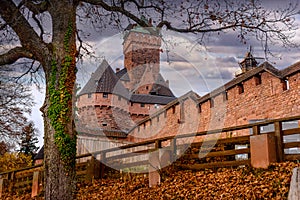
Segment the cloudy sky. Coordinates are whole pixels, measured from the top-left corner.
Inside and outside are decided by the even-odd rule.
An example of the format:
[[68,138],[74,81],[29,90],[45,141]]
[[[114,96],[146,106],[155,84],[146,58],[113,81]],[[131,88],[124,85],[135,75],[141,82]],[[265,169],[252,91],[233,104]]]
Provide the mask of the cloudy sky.
[[[255,57],[261,57],[257,61],[261,63],[266,59],[260,43],[251,37],[246,44],[241,43],[233,32],[229,32],[218,35],[215,34],[208,38],[204,47],[197,42],[197,36],[177,33],[163,30],[162,35],[163,41],[161,49],[164,51],[161,54],[161,72],[165,79],[170,81],[170,86],[176,96],[180,96],[191,90],[195,91],[201,96],[231,80],[239,69],[239,63],[251,46]],[[78,82],[83,86],[88,80],[92,72],[94,72],[104,58],[109,62],[113,69],[124,67],[123,50],[122,44],[123,40],[123,34],[109,31],[102,32],[91,32],[92,37],[89,38],[89,44],[94,52],[95,59],[85,58],[82,63],[79,63]],[[274,45],[269,45],[274,56],[268,56],[268,60],[275,68],[282,69],[300,60],[300,48],[289,49]],[[36,100],[36,105],[33,110],[32,117],[40,131],[40,147],[42,143],[43,128],[41,114],[39,110],[43,102],[44,95],[33,88],[33,92]],[[262,1],[268,7],[280,7],[285,4],[285,1]],[[296,30],[295,41],[300,43],[300,30]],[[300,24],[300,14],[296,18],[298,24]],[[296,2],[300,0],[293,0]]]

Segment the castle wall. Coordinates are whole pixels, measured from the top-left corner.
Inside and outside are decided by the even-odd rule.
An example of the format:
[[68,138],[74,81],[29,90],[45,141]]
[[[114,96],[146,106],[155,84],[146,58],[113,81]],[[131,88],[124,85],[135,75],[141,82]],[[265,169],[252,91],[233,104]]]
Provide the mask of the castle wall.
[[156,104],[145,104],[141,103],[131,102],[124,98],[120,96],[111,94],[106,94],[105,98],[103,97],[103,93],[94,93],[89,95],[87,94],[80,96],[77,102],[78,112],[80,121],[82,125],[86,125],[91,128],[119,129],[123,130],[127,130],[133,127],[137,122],[142,120],[150,114],[157,111]]
[[[202,102],[200,98],[199,104],[190,98],[180,102],[161,113],[153,116],[148,120],[133,129],[130,134],[138,139],[135,141],[140,141],[144,139],[150,139],[179,134],[216,129],[240,125],[247,124],[252,120],[273,119],[298,115],[300,114],[300,72],[288,77],[289,89],[284,90],[284,84],[282,80],[267,72],[261,73],[261,82],[257,77],[253,77],[243,82],[243,93],[240,85],[237,85],[227,90],[227,97],[225,91]],[[184,121],[179,120],[181,113],[185,113]],[[246,134],[242,131],[233,133],[230,135]]]

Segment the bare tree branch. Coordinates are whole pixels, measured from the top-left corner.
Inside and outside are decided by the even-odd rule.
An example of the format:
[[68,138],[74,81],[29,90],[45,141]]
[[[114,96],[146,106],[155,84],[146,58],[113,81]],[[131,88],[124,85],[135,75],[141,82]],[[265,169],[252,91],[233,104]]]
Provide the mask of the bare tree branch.
[[43,1],[39,3],[33,3],[32,1],[28,1],[27,0],[23,1],[22,5],[26,6],[34,15],[37,15],[42,13],[46,11],[47,11],[49,5],[49,1]]
[[[18,36],[23,47],[30,50],[34,57],[41,62],[43,62],[43,55],[48,53],[47,52],[49,51],[46,44],[44,43],[34,30],[29,23],[21,13],[16,5],[10,0],[1,0],[0,13],[1,16],[11,28],[15,31]],[[14,16],[12,19],[12,15]]]
[[0,56],[0,66],[14,63],[15,62],[19,59],[22,58],[28,58],[32,59],[34,58],[32,53],[27,51],[25,48],[21,47],[16,47],[1,55]]
[[112,6],[108,4],[101,0],[85,0],[84,2],[94,5],[98,5],[100,6],[104,9],[108,11],[115,12],[119,12],[123,14],[139,24],[144,27],[146,27],[149,25],[144,21],[142,20],[138,17],[128,10],[121,6],[116,6],[112,5]]

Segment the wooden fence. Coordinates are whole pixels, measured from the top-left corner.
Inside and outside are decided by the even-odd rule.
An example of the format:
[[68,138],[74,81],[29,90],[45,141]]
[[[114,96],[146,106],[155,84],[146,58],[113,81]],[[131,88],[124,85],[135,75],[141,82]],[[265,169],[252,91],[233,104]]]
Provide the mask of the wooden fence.
[[[146,173],[158,170],[172,163],[182,168],[194,169],[198,169],[214,167],[222,167],[246,165],[251,165],[251,143],[250,138],[259,135],[269,135],[275,138],[275,155],[277,163],[287,160],[300,160],[300,130],[298,120],[300,120],[300,116],[291,117],[226,128],[160,138],[122,146],[77,156],[77,159],[84,158],[91,158],[86,162],[76,164],[78,180],[86,180],[90,181],[94,178],[101,178],[105,165],[118,170],[138,172]],[[32,197],[38,194],[43,183],[42,165],[38,165],[33,167],[0,173],[0,196],[5,192],[17,191],[24,192],[32,191]],[[236,132],[243,132],[241,136],[231,137]],[[286,124],[292,123],[293,127],[287,127]],[[266,132],[264,127],[269,127],[270,131]],[[132,162],[132,157],[136,157],[135,162]]]

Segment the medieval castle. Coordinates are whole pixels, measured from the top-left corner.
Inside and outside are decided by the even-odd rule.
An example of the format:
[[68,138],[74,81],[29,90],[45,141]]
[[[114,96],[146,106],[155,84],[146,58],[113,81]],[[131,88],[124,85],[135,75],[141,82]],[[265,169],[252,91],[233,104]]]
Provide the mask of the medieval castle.
[[[250,52],[246,54],[245,59],[240,63],[242,72],[232,80],[202,97],[191,91],[180,97],[176,98],[169,87],[168,81],[164,80],[160,72],[160,55],[161,37],[159,32],[149,24],[150,28],[143,28],[137,25],[131,25],[127,27],[124,37],[123,48],[124,58],[124,68],[114,71],[105,59],[100,65],[80,92],[77,99],[78,115],[77,129],[79,133],[78,144],[78,153],[80,154],[111,147],[111,143],[106,142],[111,139],[123,144],[147,139],[214,129],[246,124],[257,121],[299,115],[300,111],[300,61],[280,71],[267,62],[258,65],[255,59]],[[231,136],[240,134],[239,132],[227,133]]]

